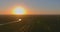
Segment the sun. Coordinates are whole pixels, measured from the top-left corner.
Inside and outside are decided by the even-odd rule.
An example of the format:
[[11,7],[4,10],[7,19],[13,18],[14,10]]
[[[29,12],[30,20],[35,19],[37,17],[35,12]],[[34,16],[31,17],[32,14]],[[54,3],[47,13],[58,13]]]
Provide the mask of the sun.
[[22,15],[26,14],[26,10],[22,7],[18,7],[14,8],[12,13],[16,15]]

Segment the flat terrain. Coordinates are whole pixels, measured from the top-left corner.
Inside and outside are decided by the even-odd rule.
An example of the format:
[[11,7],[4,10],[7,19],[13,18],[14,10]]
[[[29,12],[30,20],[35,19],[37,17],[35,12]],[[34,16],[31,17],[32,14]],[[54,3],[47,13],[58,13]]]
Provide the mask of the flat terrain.
[[[0,25],[0,32],[59,32],[60,30],[60,15],[0,15],[0,24],[5,24],[4,25]],[[12,22],[14,21],[18,21],[18,19],[23,19],[19,22]],[[9,23],[7,24],[4,23]],[[13,23],[10,23],[11,22]]]

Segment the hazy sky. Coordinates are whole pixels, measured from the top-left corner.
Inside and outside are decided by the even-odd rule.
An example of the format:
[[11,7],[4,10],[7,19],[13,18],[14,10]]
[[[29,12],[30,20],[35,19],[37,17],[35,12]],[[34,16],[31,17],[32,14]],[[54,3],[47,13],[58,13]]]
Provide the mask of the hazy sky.
[[8,10],[11,6],[12,7],[16,5],[24,6],[25,7],[29,9],[28,11],[30,11],[32,15],[33,14],[60,14],[60,0],[0,0],[0,14],[1,14],[7,11],[7,10],[10,11]]

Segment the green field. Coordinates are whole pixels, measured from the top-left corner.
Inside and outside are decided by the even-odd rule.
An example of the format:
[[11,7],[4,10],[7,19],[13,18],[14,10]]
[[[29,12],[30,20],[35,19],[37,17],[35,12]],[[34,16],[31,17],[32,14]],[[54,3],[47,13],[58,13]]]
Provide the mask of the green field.
[[[59,32],[60,28],[60,15],[0,15],[0,24],[3,24],[5,25],[0,25],[0,32]],[[23,20],[19,22],[15,22],[12,21],[17,21],[18,19],[22,19]],[[7,23],[9,24],[5,24],[3,23]],[[9,23],[10,22],[12,22],[14,23]]]

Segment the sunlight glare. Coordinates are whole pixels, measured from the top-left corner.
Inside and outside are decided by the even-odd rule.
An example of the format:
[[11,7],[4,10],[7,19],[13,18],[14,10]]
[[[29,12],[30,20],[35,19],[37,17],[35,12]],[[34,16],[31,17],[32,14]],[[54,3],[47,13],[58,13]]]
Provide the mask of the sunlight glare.
[[26,12],[24,8],[22,7],[15,7],[17,8],[13,9],[13,14],[17,15],[21,15],[26,14]]

